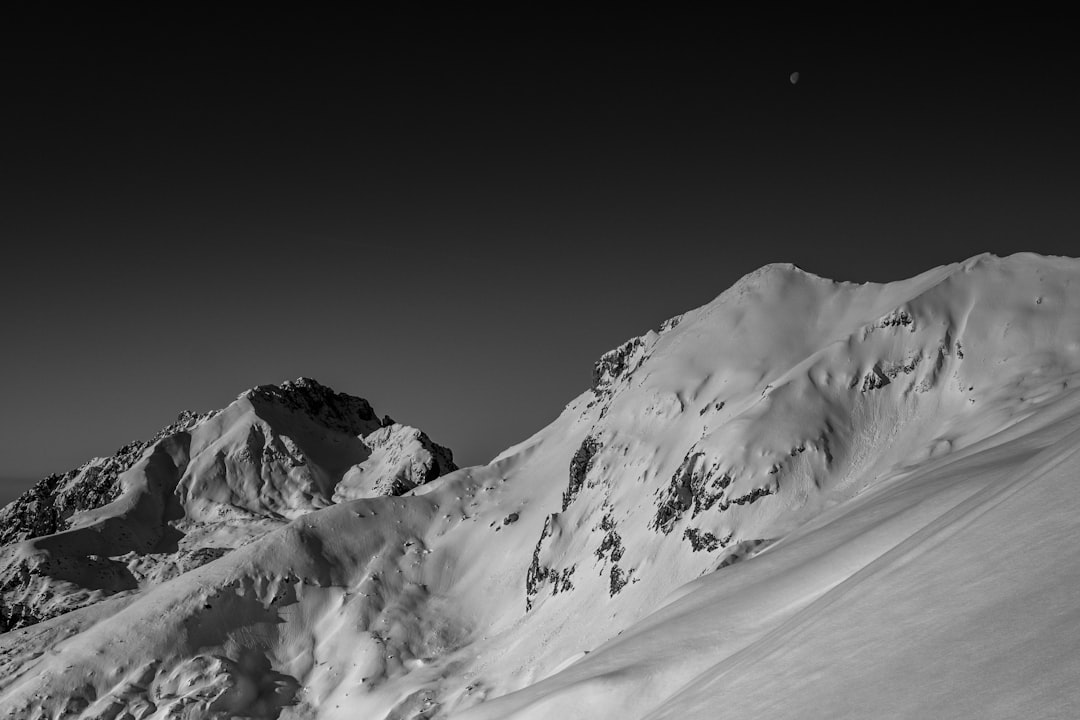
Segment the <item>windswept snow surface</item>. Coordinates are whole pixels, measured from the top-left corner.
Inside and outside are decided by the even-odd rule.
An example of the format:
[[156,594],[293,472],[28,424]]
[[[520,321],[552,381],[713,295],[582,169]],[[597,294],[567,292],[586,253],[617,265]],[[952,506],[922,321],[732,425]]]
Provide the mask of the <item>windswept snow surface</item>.
[[[1022,255],[979,257],[889,285],[836,283],[785,265],[770,265],[747,276],[713,301],[613,350],[597,362],[593,387],[571,402],[554,422],[487,465],[433,477],[413,461],[423,442],[412,428],[389,433],[381,420],[343,437],[334,451],[297,430],[286,433],[322,471],[272,473],[265,484],[242,472],[212,474],[213,457],[190,447],[240,446],[230,433],[252,436],[242,403],[194,426],[187,449],[156,445],[123,477],[129,491],[150,463],[178,468],[175,490],[184,517],[214,539],[233,521],[245,538],[229,552],[193,568],[180,567],[0,636],[0,709],[12,718],[516,718],[1074,718],[1080,715],[1080,501],[1080,260]],[[132,509],[86,511],[70,529],[10,545],[46,564],[71,532],[141,515],[139,500],[120,496]],[[125,562],[154,556],[155,548],[132,549],[103,545],[90,562]],[[250,517],[273,518],[272,527],[246,530]],[[356,455],[348,438],[370,439]]]

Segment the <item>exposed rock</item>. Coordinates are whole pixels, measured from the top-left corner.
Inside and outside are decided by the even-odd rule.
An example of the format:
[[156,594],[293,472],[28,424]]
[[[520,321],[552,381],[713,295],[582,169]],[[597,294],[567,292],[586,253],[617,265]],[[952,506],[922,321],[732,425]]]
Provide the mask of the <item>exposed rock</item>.
[[660,326],[658,331],[662,333],[675,328],[680,324],[683,318],[683,315],[678,315],[663,321]]
[[605,534],[600,545],[595,552],[596,557],[601,561],[605,561],[609,560],[613,563],[618,563],[622,559],[624,552],[621,535],[617,532],[615,523],[611,514],[607,512],[602,519],[598,528],[606,533]]
[[701,530],[697,528],[687,527],[684,532],[683,538],[689,542],[693,552],[698,552],[703,550],[711,552],[726,546],[731,540],[730,535],[723,539],[718,538],[710,532]]
[[[890,384],[901,375],[910,375],[916,372],[923,359],[922,354],[916,354],[905,360],[899,361],[885,360],[875,364],[862,378],[860,392],[864,393],[884,387]],[[943,354],[939,354],[937,363],[939,367],[943,359]],[[924,380],[916,389],[922,391],[922,386],[926,384]],[[858,383],[857,379],[852,381],[851,387],[855,387]],[[935,373],[937,368],[931,371],[931,375]]]
[[891,380],[896,378],[901,374],[913,374],[922,360],[922,355],[918,354],[907,360],[899,362],[882,362],[881,368],[885,375]]
[[895,327],[907,327],[913,330],[914,320],[910,313],[905,309],[901,308],[897,308],[882,318],[876,323],[876,327],[882,328]]
[[606,565],[610,560],[609,577],[609,595],[613,597],[630,581],[632,573],[627,573],[623,571],[619,564],[625,553],[622,537],[617,530],[615,522],[610,512],[603,516],[597,529],[604,531],[604,535],[598,548],[594,553],[598,560]]
[[540,556],[545,539],[552,535],[554,515],[549,515],[546,519],[539,538],[534,548],[531,564],[526,573],[526,612],[533,608],[533,599],[539,592],[542,585],[552,577],[553,571],[541,563]]
[[550,583],[553,595],[575,589],[571,579],[576,570],[576,563],[562,569],[553,568],[546,565],[541,558],[546,540],[554,536],[557,514],[552,514],[546,518],[541,534],[533,550],[531,563],[526,573],[526,612],[531,611],[535,604],[535,598],[540,592],[544,585]]
[[890,379],[879,366],[875,365],[871,370],[863,376],[863,380],[860,392],[864,393],[881,388],[891,383]]
[[732,505],[744,505],[751,504],[764,497],[774,494],[776,490],[775,487],[769,486],[755,488],[748,493],[739,497],[733,499],[730,504],[723,504],[720,510],[725,510]]
[[706,467],[704,463],[705,454],[701,452],[691,452],[686,456],[672,477],[671,481],[661,495],[656,516],[650,526],[654,529],[666,534],[670,533],[675,522],[682,516],[684,512],[692,507],[694,516],[714,506],[723,496],[724,492],[733,480],[729,475],[717,473],[718,463],[714,463]]
[[[729,474],[720,472],[718,460],[706,465],[704,452],[692,452],[685,457],[666,488],[659,492],[657,512],[649,526],[658,532],[668,535],[687,510],[694,508],[691,517],[695,517],[715,506],[722,513],[733,505],[747,505],[775,492],[775,485],[756,488],[741,496],[730,499],[724,496],[734,479]],[[777,476],[781,467],[775,464],[769,474]]]
[[565,511],[577,496],[585,482],[585,478],[592,464],[594,458],[601,448],[599,441],[594,436],[587,436],[572,458],[570,463],[568,488],[562,495],[562,510]]
[[628,573],[623,571],[618,564],[613,564],[610,571],[609,595],[613,597],[617,594],[632,580],[633,570]]
[[576,564],[562,570],[558,574],[552,573],[551,582],[552,580],[552,594],[569,591],[574,589],[574,584],[570,581],[576,569]]
[[723,401],[717,401],[711,404],[706,404],[699,412],[699,416],[704,416],[707,412],[714,411],[719,411],[724,408],[726,403]]
[[610,394],[613,384],[618,380],[633,372],[646,358],[646,339],[642,337],[637,337],[604,354],[594,365],[592,389],[597,396]]
[[24,603],[16,602],[9,605],[0,602],[0,633],[5,633],[9,631],[29,626],[40,622],[42,618],[35,616],[27,607]]
[[250,401],[257,411],[268,406],[287,409],[304,415],[329,429],[353,435],[365,435],[389,423],[389,415],[380,421],[367,400],[343,393],[339,393],[309,378],[301,377],[294,381],[286,381],[278,385],[268,385],[258,386],[247,391],[240,396]]

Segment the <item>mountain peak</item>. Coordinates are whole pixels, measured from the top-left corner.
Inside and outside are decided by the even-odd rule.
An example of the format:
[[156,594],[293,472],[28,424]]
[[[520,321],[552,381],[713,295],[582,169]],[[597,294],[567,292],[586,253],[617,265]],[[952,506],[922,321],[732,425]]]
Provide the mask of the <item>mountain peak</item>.
[[285,381],[278,385],[267,384],[254,387],[241,394],[238,399],[249,401],[256,410],[272,407],[283,408],[290,411],[303,413],[328,428],[352,435],[363,435],[389,423],[380,420],[367,400],[344,393],[339,393],[311,378],[301,377],[293,381]]
[[109,457],[96,458],[67,473],[50,475],[0,511],[0,634],[94,604],[118,592],[149,587],[215,559],[295,518],[341,501],[404,493],[456,469],[450,450],[437,444],[420,430],[377,417],[368,402],[305,378],[251,388],[225,409],[207,413],[181,412],[175,421],[148,440],[129,442]]
[[767,264],[748,274],[745,278],[760,278],[778,276],[802,276],[811,279],[828,282],[836,282],[806,270],[797,264],[789,262],[775,262]]

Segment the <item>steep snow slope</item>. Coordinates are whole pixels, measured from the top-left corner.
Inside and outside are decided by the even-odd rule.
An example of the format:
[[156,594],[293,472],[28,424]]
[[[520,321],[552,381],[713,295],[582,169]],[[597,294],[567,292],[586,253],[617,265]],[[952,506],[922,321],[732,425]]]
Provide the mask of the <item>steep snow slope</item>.
[[0,512],[6,546],[0,549],[0,619],[8,628],[24,626],[111,595],[151,585],[214,559],[256,536],[316,509],[329,506],[342,481],[360,476],[374,464],[383,487],[349,486],[357,497],[398,493],[454,469],[451,454],[415,429],[378,418],[365,400],[336,392],[305,378],[277,386],[262,386],[246,392],[226,409],[201,415],[187,412],[149,441],[129,444],[111,458],[98,459],[62,476],[50,476]]
[[[338,505],[322,508],[329,485],[312,475],[266,497],[303,509],[284,525],[215,560],[139,592],[126,593],[0,637],[0,706],[11,717],[102,717],[460,718],[769,717],[1072,717],[1080,704],[1074,685],[1080,629],[1070,599],[1078,590],[1080,521],[1071,487],[1080,432],[1080,261],[1024,255],[1001,259],[986,255],[888,285],[836,283],[778,264],[746,276],[720,297],[605,355],[597,365],[594,387],[570,403],[558,420],[484,467],[460,470],[394,497],[348,500],[356,488],[386,487],[382,458],[336,484]],[[210,518],[242,482],[192,484],[183,501],[193,514]]]

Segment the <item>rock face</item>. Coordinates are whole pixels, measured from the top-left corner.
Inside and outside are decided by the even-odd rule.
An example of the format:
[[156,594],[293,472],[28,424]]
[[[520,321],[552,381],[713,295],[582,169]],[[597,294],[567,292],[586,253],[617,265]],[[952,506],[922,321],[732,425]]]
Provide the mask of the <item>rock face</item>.
[[632,339],[620,346],[604,354],[594,365],[592,389],[597,396],[602,396],[611,393],[615,384],[622,378],[633,372],[645,359],[651,342],[655,340],[655,335],[651,335]]
[[364,461],[350,468],[336,485],[333,497],[336,503],[367,497],[388,496],[398,496],[445,474],[457,469],[449,450],[432,442],[426,434],[415,428],[393,423],[364,436],[364,443],[371,449],[371,455]]
[[231,549],[293,518],[332,504],[343,479],[367,470],[368,485],[346,484],[343,493],[353,497],[397,495],[455,469],[450,451],[436,444],[419,430],[379,419],[366,400],[333,391],[311,379],[303,378],[276,386],[261,386],[245,392],[225,410],[201,414],[185,412],[150,439],[127,444],[112,457],[95,459],[75,470],[46,478],[0,512],[0,632],[29,625],[116,594],[153,586],[224,555]]
[[570,461],[568,489],[563,493],[562,510],[566,510],[578,495],[585,483],[586,476],[592,464],[593,459],[601,448],[599,441],[595,437],[589,436],[582,443]]
[[18,630],[0,634],[0,717],[409,718],[472,720],[711,717],[862,718],[879,710],[902,717],[1008,718],[1021,706],[1037,717],[1071,716],[1080,703],[1080,628],[1069,611],[1080,588],[1080,498],[1075,491],[1080,428],[1080,260],[983,256],[891,284],[832,283],[786,264],[752,272],[711,302],[602,356],[591,388],[570,402],[557,419],[485,466],[452,471],[452,459],[423,434],[305,382],[258,391],[151,445],[118,478],[114,500],[67,516],[60,532],[23,540],[4,548],[3,618]]
[[278,385],[262,385],[247,391],[239,398],[248,401],[258,414],[292,413],[304,417],[328,430],[355,436],[367,435],[383,425],[367,400],[335,391],[309,378],[300,378],[295,381],[286,381]]

